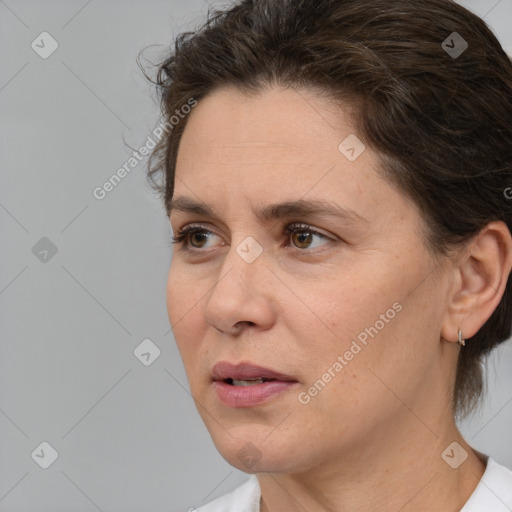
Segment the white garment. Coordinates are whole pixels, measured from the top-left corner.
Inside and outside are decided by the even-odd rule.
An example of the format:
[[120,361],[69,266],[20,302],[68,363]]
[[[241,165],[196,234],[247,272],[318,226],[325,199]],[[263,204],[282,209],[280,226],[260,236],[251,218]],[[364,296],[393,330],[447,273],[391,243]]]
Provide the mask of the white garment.
[[[472,494],[460,512],[512,512],[512,471],[488,457],[486,469],[480,481]],[[252,475],[249,479],[230,493],[224,495],[197,509],[198,512],[259,512],[260,490],[256,475]]]

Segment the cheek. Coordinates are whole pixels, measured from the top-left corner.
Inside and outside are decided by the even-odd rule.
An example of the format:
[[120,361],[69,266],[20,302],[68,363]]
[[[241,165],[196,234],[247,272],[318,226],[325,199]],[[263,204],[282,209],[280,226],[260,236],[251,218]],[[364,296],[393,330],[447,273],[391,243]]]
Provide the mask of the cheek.
[[180,283],[176,278],[176,274],[171,266],[168,276],[166,291],[166,298],[167,310],[171,326],[177,326],[179,318],[183,316],[183,310],[184,303],[187,299],[184,296],[185,301],[179,301],[179,295],[183,295],[180,291],[183,283]]
[[184,277],[184,273],[179,271],[176,267],[171,266],[167,282],[166,293],[167,311],[174,338],[186,366],[191,354],[197,353],[198,346],[202,338],[204,326],[201,320],[202,316],[197,312],[202,304],[201,300],[204,294],[193,283],[190,279]]
[[[314,376],[324,382],[329,381],[312,402],[313,406],[319,411],[330,409],[333,413],[323,420],[330,423],[330,428],[350,429],[350,423],[363,429],[387,420],[405,404],[414,403],[431,371],[435,361],[435,344],[421,337],[423,333],[432,328],[432,318],[428,315],[418,315],[418,309],[422,310],[414,300],[402,301],[399,306],[390,312],[388,302],[373,301],[363,309],[364,315],[360,311],[356,322],[350,320],[348,315],[342,316],[350,328],[344,331],[346,335],[345,339],[339,343],[343,369],[335,373],[334,379],[328,374]],[[331,360],[324,368],[331,368],[336,359],[331,355]],[[423,305],[421,299],[418,304]]]
[[199,303],[201,295],[198,292],[197,286],[194,286],[194,279],[189,276],[182,266],[174,262],[171,265],[168,275],[166,291],[167,310],[172,327],[177,326],[190,321],[195,307]]
[[[404,334],[411,320],[411,311],[402,304],[404,292],[399,278],[394,281],[387,275],[379,279],[361,279],[356,275],[349,284],[347,279],[343,285],[324,287],[318,295],[315,310],[317,317],[313,318],[301,342],[305,343],[304,350],[308,355],[309,365],[307,386],[317,383],[318,393],[313,401],[321,408],[331,405],[341,407],[344,412],[358,410],[363,414],[371,414],[371,409],[384,402],[389,392],[374,373],[380,375],[381,370],[395,379],[400,379],[402,369],[409,366],[407,360],[410,342]],[[363,404],[370,404],[369,409],[364,412],[367,407]],[[316,390],[312,388],[310,393],[315,394]]]
[[[317,294],[317,302],[313,308],[318,318],[313,318],[315,326],[323,339],[323,348],[327,357],[335,358],[351,348],[353,342],[357,341],[363,350],[369,346],[372,340],[378,341],[386,336],[400,320],[400,314],[392,307],[399,297],[398,293],[394,293],[392,283],[388,281],[385,287],[378,285],[376,279],[366,279],[356,275],[349,282],[348,278],[341,284],[334,282],[335,286],[331,283]],[[384,321],[380,318],[384,314]],[[358,351],[356,346],[353,351]]]
[[[385,424],[394,413],[401,407],[402,403],[397,397],[396,393],[408,403],[407,390],[414,387],[415,379],[419,378],[417,372],[404,371],[408,366],[405,353],[394,344],[395,336],[400,331],[398,315],[393,322],[372,338],[369,334],[366,346],[348,332],[345,339],[339,341],[339,351],[334,350],[330,347],[322,354],[318,354],[314,363],[315,369],[310,375],[309,381],[304,387],[298,411],[301,415],[301,424],[309,431],[331,433],[333,437],[354,439],[368,435],[381,423]],[[351,324],[356,331],[360,330],[359,325]],[[319,435],[318,443],[323,443]],[[357,323],[362,322],[360,317]]]

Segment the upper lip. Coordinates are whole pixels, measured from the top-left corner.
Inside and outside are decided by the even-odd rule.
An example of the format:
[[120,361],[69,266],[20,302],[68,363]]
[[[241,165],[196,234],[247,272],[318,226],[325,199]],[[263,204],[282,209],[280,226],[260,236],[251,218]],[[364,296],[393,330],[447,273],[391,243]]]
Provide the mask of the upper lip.
[[257,365],[249,362],[243,362],[236,364],[222,361],[215,364],[212,370],[212,379],[215,381],[220,381],[230,379],[240,380],[262,378],[284,381],[296,381],[295,377],[266,368]]

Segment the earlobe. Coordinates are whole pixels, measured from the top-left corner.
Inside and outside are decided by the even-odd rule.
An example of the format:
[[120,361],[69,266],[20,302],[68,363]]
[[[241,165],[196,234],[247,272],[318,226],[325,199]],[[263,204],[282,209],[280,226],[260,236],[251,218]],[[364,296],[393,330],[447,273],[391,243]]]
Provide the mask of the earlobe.
[[454,342],[459,342],[459,328],[461,332],[460,339],[468,339],[475,335],[490,317],[498,305],[504,293],[512,266],[512,239],[509,229],[503,221],[496,221],[488,224],[470,241],[464,250],[464,257],[460,259],[456,270],[458,274],[457,285],[452,292],[441,332],[442,338]]

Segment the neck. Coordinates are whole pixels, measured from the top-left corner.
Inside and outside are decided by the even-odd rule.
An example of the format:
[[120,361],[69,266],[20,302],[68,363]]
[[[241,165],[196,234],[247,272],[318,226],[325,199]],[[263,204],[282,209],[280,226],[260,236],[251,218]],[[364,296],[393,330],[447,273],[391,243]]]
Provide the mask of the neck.
[[[347,511],[368,512],[378,510],[382,512],[430,512],[437,509],[446,512],[459,512],[476,487],[485,470],[485,464],[463,439],[453,420],[446,424],[446,414],[427,425],[409,410],[404,409],[401,420],[381,429],[363,446],[352,445],[350,450],[335,453],[331,459],[304,473],[259,473],[258,478],[262,495],[260,512],[343,512]],[[445,449],[455,441],[468,453],[467,459],[455,470],[444,459],[455,465],[462,450],[455,445],[455,451]]]

